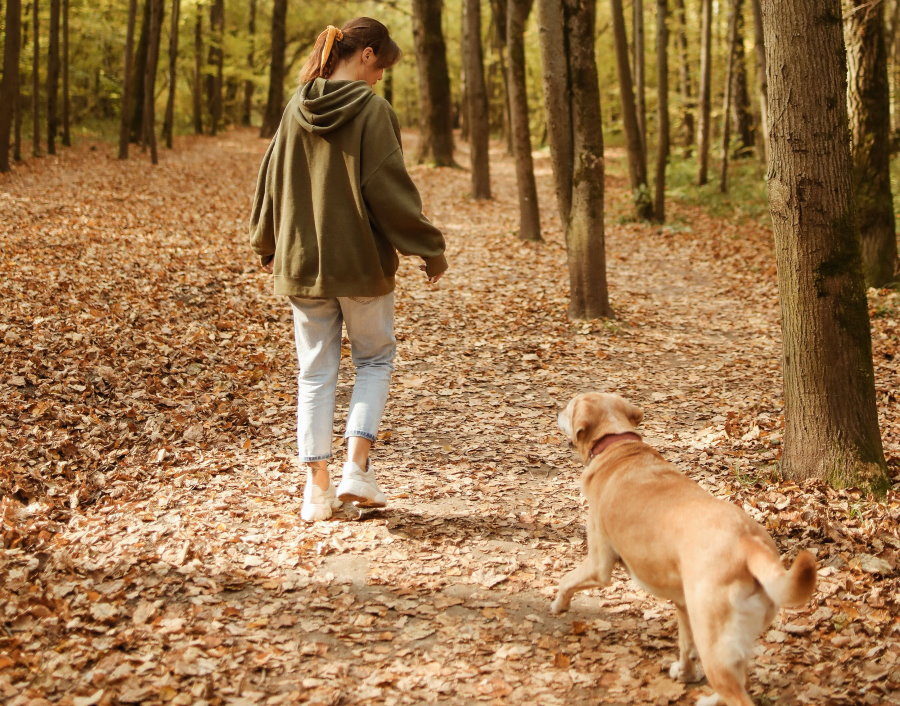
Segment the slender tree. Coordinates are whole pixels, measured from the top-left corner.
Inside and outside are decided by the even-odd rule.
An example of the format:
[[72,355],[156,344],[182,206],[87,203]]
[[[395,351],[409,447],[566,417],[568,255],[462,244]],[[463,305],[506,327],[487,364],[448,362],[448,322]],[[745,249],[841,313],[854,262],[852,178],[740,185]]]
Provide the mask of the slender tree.
[[179,28],[180,0],[172,0],[169,45],[169,65],[168,94],[162,131],[167,148],[173,149],[174,120],[174,111],[177,77],[178,42]]
[[490,133],[488,103],[484,78],[481,27],[481,0],[466,0],[466,31],[467,45],[465,53],[465,62],[468,86],[468,111],[470,135],[470,150],[472,182],[472,194],[474,199],[491,199],[489,156],[489,141]]
[[507,83],[509,91],[508,99],[519,206],[519,238],[528,241],[540,241],[541,235],[537,191],[533,165],[527,89],[524,35],[525,25],[534,0],[507,0],[506,35],[506,44],[509,54]]
[[853,206],[846,84],[847,70],[842,36],[840,0],[762,0],[768,74],[770,119],[769,202],[775,239],[784,351],[785,431],[781,471],[790,479],[820,478],[835,486],[857,486],[882,491],[890,485],[878,427],[870,331],[857,224]]
[[709,151],[711,126],[711,80],[712,0],[701,0],[702,15],[701,24],[701,50],[698,139],[698,174],[697,181],[698,185],[705,185],[708,180]]
[[[248,29],[249,41],[247,60],[248,73],[252,75],[255,69],[257,0],[250,0]],[[252,124],[253,95],[255,90],[255,83],[252,78],[248,77],[244,83],[244,92],[242,109],[241,114],[241,124],[248,127]]]
[[39,0],[32,0],[32,21],[33,43],[32,74],[32,154],[36,157],[41,156],[40,143],[40,63]]
[[607,290],[604,232],[604,167],[600,95],[594,52],[596,12],[595,3],[582,0],[539,0],[540,31],[548,130],[561,217],[565,230],[570,289],[569,316],[575,320],[612,316]]
[[412,0],[413,16],[413,32],[419,81],[420,119],[420,138],[416,162],[429,162],[437,166],[456,166],[453,158],[452,113],[450,85],[442,26],[442,16],[443,0]]
[[223,74],[224,52],[224,0],[212,0],[210,7],[210,31],[211,35],[208,51],[206,82],[207,104],[210,121],[210,134],[215,136],[222,125],[223,113]]
[[284,106],[284,97],[283,88],[286,70],[285,61],[287,0],[274,0],[271,31],[271,47],[270,70],[267,102],[260,133],[260,137],[271,138],[275,133],[279,124]]
[[60,55],[60,0],[50,0],[47,88],[47,154],[56,155],[55,143],[59,127],[58,103],[59,93]]
[[62,142],[64,146],[71,146],[70,83],[70,57],[69,34],[69,0],[62,0],[62,76],[63,86],[62,91],[63,97],[62,138]]
[[632,0],[633,38],[633,55],[635,102],[636,117],[643,150],[646,155],[648,148],[647,136],[646,101],[646,63],[645,42],[644,9],[643,0]]
[[[22,161],[22,136],[24,96],[22,95],[21,86],[22,81],[21,70],[17,61],[18,75],[18,82],[16,102],[14,108],[14,123],[13,130],[14,134],[13,143],[13,157],[14,161],[18,162]],[[22,48],[28,46],[28,39],[27,34],[28,24],[23,19],[21,0],[17,0],[20,8],[19,17],[19,23],[21,32],[18,46],[20,56]]]
[[854,197],[861,237],[863,271],[868,285],[879,287],[893,282],[897,263],[897,241],[890,178],[890,154],[886,147],[890,139],[890,103],[884,21],[884,4],[863,0],[845,0],[848,9],[844,25],[848,67],[848,103],[851,134]]
[[194,27],[194,67],[192,85],[192,110],[194,133],[198,135],[203,134],[203,112],[202,89],[203,65],[203,6],[200,2],[196,8]]
[[728,179],[727,179],[731,137],[731,108],[733,96],[738,18],[740,0],[732,0],[729,17],[727,42],[726,43],[728,56],[722,116],[723,123],[722,130],[722,154],[720,176],[720,192],[726,193],[728,189]]
[[387,70],[384,74],[382,82],[382,89],[384,98],[390,103],[393,103],[394,93],[394,78],[392,70]]
[[733,10],[735,17],[732,78],[730,84],[732,98],[731,103],[733,126],[740,145],[735,154],[736,157],[746,157],[752,154],[755,144],[755,129],[753,117],[750,107],[750,103],[747,74],[744,29],[744,0],[733,0]]
[[21,31],[21,5],[20,0],[6,0],[5,30],[2,83],[0,83],[0,172],[6,172],[10,170],[10,164],[9,160],[11,131],[14,111],[19,102],[19,62]]
[[646,154],[636,111],[635,97],[628,55],[628,48],[622,0],[610,0],[615,42],[623,120],[626,136],[630,180],[635,204],[637,217],[649,221],[653,216],[653,206],[648,186]]
[[655,211],[656,221],[665,222],[665,199],[666,169],[670,148],[668,90],[668,11],[667,0],[657,0],[657,23],[656,38],[657,54],[658,122],[659,136],[657,153],[655,191]]
[[151,7],[150,30],[144,84],[144,115],[142,123],[144,131],[143,142],[150,150],[152,164],[158,164],[158,156],[155,121],[155,87],[161,37],[161,28],[164,11],[164,0],[151,0]]
[[132,75],[135,71],[133,63],[135,26],[136,22],[137,0],[130,0],[126,33],[126,42],[124,56],[124,66],[123,87],[121,105],[118,159],[123,160],[128,158],[129,141],[129,118],[132,108],[134,81]]
[[754,39],[757,62],[756,74],[757,78],[757,92],[760,105],[760,130],[762,137],[760,155],[765,162],[768,158],[769,146],[768,111],[768,98],[764,34],[760,0],[751,0],[754,18]]
[[682,142],[686,156],[691,154],[695,142],[694,100],[688,49],[689,45],[686,28],[687,24],[685,0],[676,0],[677,22],[677,43],[679,58],[679,88],[681,95],[682,133]]
[[142,19],[135,53],[133,79],[134,80],[130,137],[131,142],[138,143],[146,147],[144,124],[145,110],[145,86],[146,70],[150,36],[152,31],[151,10],[151,4],[153,0],[144,0],[143,7],[141,14]]
[[501,95],[503,96],[502,109],[503,134],[505,138],[507,154],[514,155],[513,130],[511,126],[510,103],[511,88],[508,84],[509,78],[509,71],[506,59],[508,29],[507,28],[508,0],[490,0],[494,31],[491,34],[493,41],[494,54],[496,58],[494,65],[502,83]]

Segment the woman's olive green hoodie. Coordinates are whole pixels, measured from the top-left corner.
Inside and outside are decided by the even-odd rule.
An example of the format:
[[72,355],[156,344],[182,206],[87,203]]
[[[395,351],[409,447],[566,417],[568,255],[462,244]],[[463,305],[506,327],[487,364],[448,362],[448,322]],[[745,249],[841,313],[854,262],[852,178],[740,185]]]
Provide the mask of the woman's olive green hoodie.
[[402,155],[398,120],[389,103],[375,94],[365,82],[317,79],[300,86],[287,106],[278,129],[264,157],[259,174],[250,223],[250,240],[264,265],[273,259],[275,294],[304,297],[379,296],[393,291],[398,253],[423,257],[429,277],[446,270],[443,235],[423,216],[421,198],[406,170]]

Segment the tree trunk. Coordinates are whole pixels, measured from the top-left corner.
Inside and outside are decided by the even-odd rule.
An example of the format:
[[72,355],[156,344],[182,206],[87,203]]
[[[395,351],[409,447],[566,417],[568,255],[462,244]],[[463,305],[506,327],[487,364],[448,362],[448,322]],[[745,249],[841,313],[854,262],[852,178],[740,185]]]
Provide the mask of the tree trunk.
[[711,54],[712,0],[701,0],[702,13],[701,28],[701,49],[699,112],[698,141],[698,172],[697,185],[705,185],[708,180],[708,172],[710,137],[711,99]]
[[693,90],[691,78],[688,48],[689,47],[686,29],[686,15],[685,0],[676,0],[676,6],[678,17],[678,26],[677,43],[679,55],[679,87],[681,95],[682,125],[682,138],[685,155],[688,156],[692,153],[695,139],[694,102]]
[[[257,0],[250,0],[250,12],[248,29],[249,37],[249,47],[247,59],[248,72],[252,75],[255,71],[256,20],[257,4]],[[255,88],[254,82],[250,77],[244,81],[244,94],[241,118],[241,125],[248,127],[252,124],[252,118],[253,96]]]
[[62,0],[62,54],[63,106],[63,120],[62,142],[64,146],[71,146],[70,113],[70,84],[69,80],[70,58],[69,33],[69,0]]
[[155,132],[155,87],[160,45],[162,20],[164,11],[163,0],[151,0],[150,30],[148,41],[147,63],[145,67],[144,92],[143,143],[150,149],[152,165],[158,164],[157,142]]
[[271,138],[275,134],[281,119],[284,106],[284,98],[286,31],[287,0],[275,0],[272,17],[270,70],[267,102],[260,133],[260,137]]
[[452,112],[449,75],[447,66],[445,45],[442,28],[442,14],[443,0],[412,0],[413,14],[413,31],[419,81],[420,117],[420,139],[416,162],[429,162],[436,166],[456,166],[453,157],[453,141],[451,121]]
[[[594,51],[595,2],[583,0],[540,0],[539,7],[546,107],[548,111],[548,131],[565,231],[570,288],[569,316],[575,320],[612,316],[607,289],[604,236],[604,168],[600,96]],[[563,204],[570,206],[563,212]]]
[[8,172],[10,168],[9,156],[10,152],[10,143],[13,115],[19,101],[19,63],[21,31],[21,7],[20,0],[7,0],[6,9],[2,83],[0,83],[0,172]]
[[128,159],[129,139],[129,117],[131,113],[131,105],[133,98],[133,89],[135,82],[133,75],[135,71],[133,64],[134,48],[134,37],[136,20],[137,0],[130,0],[126,38],[122,100],[121,105],[118,159],[123,160]]
[[215,136],[222,125],[223,111],[223,70],[224,52],[223,48],[224,40],[224,0],[213,0],[210,9],[210,40],[208,55],[206,79],[207,109],[210,116],[210,135]]
[[757,62],[757,89],[760,106],[760,129],[762,136],[762,148],[760,155],[764,162],[768,159],[769,147],[768,104],[768,97],[764,34],[760,0],[751,0],[754,18],[754,39]]
[[202,26],[203,8],[202,4],[197,4],[194,28],[194,70],[192,86],[192,100],[194,133],[198,135],[203,134],[202,86],[203,64],[203,39]]
[[643,150],[646,156],[648,150],[646,116],[646,72],[645,49],[644,14],[643,0],[632,0],[633,34],[633,57],[635,92],[635,106],[637,122]]
[[746,60],[746,55],[744,43],[744,0],[735,0],[734,11],[736,15],[735,38],[733,49],[733,67],[731,84],[732,106],[732,114],[735,132],[741,144],[734,156],[738,157],[745,157],[752,154],[755,144],[754,120],[751,112],[747,77]]
[[[22,81],[21,69],[18,66],[18,60],[17,62],[18,80],[16,102],[14,108],[14,118],[13,159],[17,162],[22,162],[22,135],[24,99],[21,89]],[[19,16],[20,36],[18,45],[20,57],[22,48],[27,46],[27,23],[23,20],[22,13],[21,0],[16,0],[19,6]]]
[[503,134],[506,144],[507,155],[515,155],[513,129],[511,123],[512,118],[510,113],[511,109],[510,102],[509,70],[506,59],[506,45],[508,33],[507,23],[508,11],[508,0],[490,0],[494,28],[493,37],[497,60],[496,66],[499,70],[500,79],[502,83],[502,122]]
[[647,221],[653,217],[653,206],[647,181],[647,160],[637,116],[635,98],[628,56],[628,50],[622,0],[611,0],[611,13],[615,39],[617,62],[624,128],[626,133],[629,173],[637,217]]
[[890,154],[887,148],[890,138],[890,112],[887,55],[884,34],[884,5],[866,0],[846,0],[848,9],[844,26],[848,66],[848,102],[851,138],[854,199],[861,237],[863,273],[868,286],[881,287],[893,282],[897,261],[897,242],[890,179]]
[[58,102],[59,92],[60,58],[60,0],[50,0],[49,37],[48,52],[47,89],[47,154],[56,155],[56,138],[59,126]]
[[131,141],[146,147],[144,126],[143,121],[145,113],[145,84],[147,59],[151,25],[151,0],[144,0],[141,28],[134,60],[134,83],[132,108],[133,112],[131,123]]
[[740,0],[732,0],[728,28],[728,35],[726,43],[727,49],[727,69],[722,116],[722,153],[719,191],[725,194],[728,190],[728,182],[727,177],[730,152],[731,126],[731,109],[734,81],[737,33]]
[[488,104],[484,76],[481,37],[481,0],[466,0],[466,31],[467,45],[465,53],[465,62],[468,86],[468,118],[470,133],[470,159],[472,179],[472,196],[476,199],[491,199],[489,156],[489,141],[490,133]]
[[525,25],[534,0],[507,0],[506,43],[509,53],[508,98],[519,207],[519,238],[526,241],[541,241],[541,233],[536,183],[534,173],[529,122],[524,36]]
[[180,0],[172,0],[171,21],[169,51],[169,77],[168,94],[163,126],[163,134],[167,148],[172,150],[173,146],[174,118],[174,108],[177,78],[178,39],[179,29]]
[[878,429],[870,332],[857,225],[853,208],[849,130],[846,96],[846,67],[842,36],[840,0],[762,0],[768,74],[770,121],[769,200],[774,232],[781,307],[784,354],[785,433],[781,466],[786,479],[820,478],[835,486],[857,486],[883,492],[890,484]]
[[383,95],[386,101],[393,104],[394,92],[393,85],[394,83],[392,70],[389,70],[385,72],[382,82],[382,87]]
[[460,21],[461,33],[460,41],[462,54],[460,63],[459,84],[459,107],[451,121],[452,127],[457,128],[461,140],[468,142],[470,138],[469,131],[469,107],[467,73],[468,59],[466,53],[470,45],[469,34],[469,28],[467,24],[466,11],[469,0],[464,0],[460,3],[461,17]]
[[39,79],[40,63],[39,0],[32,0],[33,44],[32,75],[32,155],[38,158],[41,154],[40,145],[40,83]]
[[666,169],[670,149],[668,91],[668,40],[667,17],[668,13],[667,0],[657,0],[657,75],[658,97],[658,122],[659,136],[657,154],[655,190],[655,210],[656,220],[662,223],[665,219],[665,199]]

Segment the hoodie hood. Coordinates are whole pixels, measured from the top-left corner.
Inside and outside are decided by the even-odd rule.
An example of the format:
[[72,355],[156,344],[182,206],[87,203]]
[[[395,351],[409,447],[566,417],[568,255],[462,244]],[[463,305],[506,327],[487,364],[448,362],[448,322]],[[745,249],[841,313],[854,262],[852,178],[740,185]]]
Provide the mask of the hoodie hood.
[[321,135],[334,131],[353,119],[375,94],[365,81],[327,80],[320,77],[301,85],[297,91],[297,99],[294,103],[293,113],[295,118],[304,129],[311,133]]

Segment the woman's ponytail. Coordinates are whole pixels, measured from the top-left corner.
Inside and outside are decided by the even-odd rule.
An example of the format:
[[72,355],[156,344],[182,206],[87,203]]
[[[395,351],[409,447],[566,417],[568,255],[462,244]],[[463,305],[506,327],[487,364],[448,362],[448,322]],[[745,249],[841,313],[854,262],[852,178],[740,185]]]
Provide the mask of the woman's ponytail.
[[306,83],[319,77],[328,78],[340,62],[362,49],[371,47],[377,59],[377,67],[382,68],[391,68],[399,59],[402,53],[384,25],[376,20],[366,17],[360,17],[349,21],[340,28],[330,25],[318,35],[310,55],[300,72],[300,83]]

